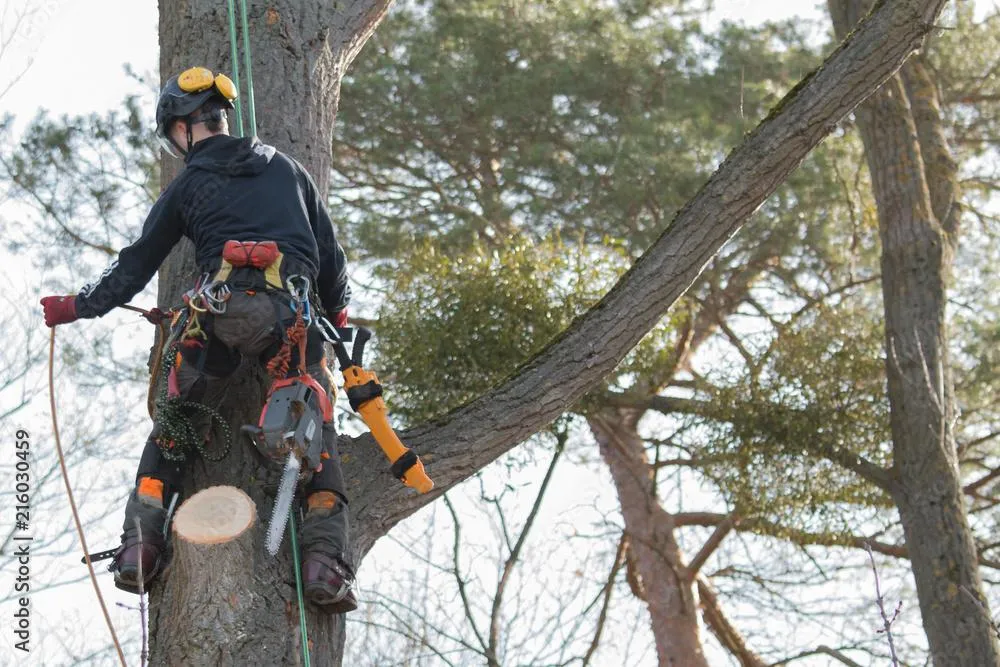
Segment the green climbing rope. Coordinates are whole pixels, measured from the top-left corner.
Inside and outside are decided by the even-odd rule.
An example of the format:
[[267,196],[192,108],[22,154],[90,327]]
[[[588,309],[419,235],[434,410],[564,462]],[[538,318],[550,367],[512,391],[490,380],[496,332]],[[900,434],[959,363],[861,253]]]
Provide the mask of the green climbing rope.
[[[239,63],[238,58],[236,34],[236,26],[234,0],[228,0],[228,11],[231,55],[233,79],[237,92],[240,88]],[[241,101],[238,94],[235,103],[235,109],[237,124],[237,136],[243,137],[244,132]]]
[[295,513],[294,508],[290,511],[289,522],[289,528],[291,539],[298,604],[300,621],[302,646],[303,662],[304,667],[310,667],[310,660],[304,600],[299,551],[297,537],[297,532],[295,518]]
[[[184,460],[189,454],[197,450],[206,461],[218,462],[224,459],[230,451],[232,434],[229,424],[217,410],[203,404],[169,396],[168,389],[169,375],[175,364],[177,347],[175,342],[165,348],[155,408],[156,420],[160,430],[157,436],[157,442],[165,459],[176,461]],[[219,440],[225,443],[220,454],[213,455],[208,452],[205,441],[200,434],[192,419],[195,413],[200,413],[208,417],[210,428],[214,422],[218,428]]]
[[[298,541],[294,507],[290,510],[288,523],[290,534],[299,612],[303,661],[304,667],[311,667],[307,626]],[[255,113],[253,81],[252,77],[251,52],[247,15],[246,0],[240,0],[241,27],[243,38],[243,44],[247,83],[247,109],[251,137],[256,137],[257,133]],[[228,0],[231,54],[235,85],[239,88],[237,48],[236,43],[236,28],[234,0]],[[245,136],[240,105],[238,99],[235,106],[238,117],[237,129],[239,138]]]
[[250,137],[256,137],[257,131],[255,115],[254,92],[252,75],[251,54],[247,14],[246,0],[240,0],[241,26],[243,38],[244,57],[247,81],[247,101],[248,119],[250,127]]

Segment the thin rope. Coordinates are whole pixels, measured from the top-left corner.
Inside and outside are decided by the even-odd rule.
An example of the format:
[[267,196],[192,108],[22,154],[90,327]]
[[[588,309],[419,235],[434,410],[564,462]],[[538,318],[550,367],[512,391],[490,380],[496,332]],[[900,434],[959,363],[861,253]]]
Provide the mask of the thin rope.
[[[228,12],[233,80],[238,92],[240,88],[239,63],[238,58],[236,34],[236,24],[234,0],[228,0]],[[242,137],[244,134],[244,130],[241,101],[238,94],[234,103],[237,122],[237,136]]]
[[92,563],[69,480],[67,469],[59,435],[54,384],[54,361],[55,327],[51,327],[50,337],[49,362],[49,383],[50,405],[54,438],[61,470],[77,531],[93,585],[120,660],[122,667],[126,667],[123,651],[116,634],[107,608],[99,587]]
[[306,618],[299,552],[294,507],[289,512],[289,528],[291,536],[292,553],[296,583],[296,589],[298,602],[301,632],[303,659],[303,663],[304,667],[310,667],[310,661]]
[[243,41],[244,56],[247,80],[247,101],[248,117],[250,128],[250,137],[256,137],[257,133],[254,98],[254,90],[252,76],[251,53],[247,15],[246,0],[241,0],[241,26]]
[[[178,396],[170,397],[169,392],[169,375],[176,364],[178,344],[176,340],[164,354],[155,408],[156,420],[160,427],[157,443],[164,458],[171,461],[183,461],[188,454],[197,450],[206,461],[219,462],[226,458],[231,448],[232,434],[229,424],[218,410],[200,402],[184,400]],[[218,434],[221,442],[225,443],[220,453],[214,455],[209,453],[206,441],[200,437],[199,429],[192,420],[193,413],[200,413],[209,419],[209,435]]]

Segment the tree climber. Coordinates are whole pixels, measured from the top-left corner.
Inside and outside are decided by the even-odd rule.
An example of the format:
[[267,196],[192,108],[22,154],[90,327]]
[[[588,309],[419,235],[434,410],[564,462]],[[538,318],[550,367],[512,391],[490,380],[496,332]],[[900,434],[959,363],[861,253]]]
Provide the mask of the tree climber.
[[[199,326],[192,331],[190,318],[175,318],[174,328],[186,327],[179,335],[178,354],[168,382],[172,396],[197,403],[234,373],[244,356],[266,363],[290,345],[284,336],[296,319],[296,308],[322,306],[336,327],[345,327],[350,296],[344,253],[315,182],[298,162],[255,138],[229,137],[226,109],[234,109],[235,87],[228,77],[196,66],[168,80],[159,97],[156,110],[156,138],[173,157],[183,157],[186,166],[161,194],[145,220],[140,237],[122,252],[101,277],[74,296],[48,296],[41,300],[47,327],[102,316],[142,290],[183,235],[193,241],[200,278],[186,300],[200,297],[207,307],[192,315]],[[348,549],[348,508],[333,423],[323,422],[323,462],[306,487],[307,511],[300,530],[305,596],[328,613],[344,613],[357,608]],[[163,568],[165,501],[181,488],[185,463],[169,453],[175,443],[160,437],[164,428],[158,411],[125,510],[122,540],[112,566],[117,587],[138,593],[139,562],[147,586]],[[312,325],[306,332],[305,355],[308,372],[328,394],[335,390],[326,363],[322,334]],[[289,375],[296,375],[295,364],[287,364]],[[211,424],[198,425],[206,433]]]

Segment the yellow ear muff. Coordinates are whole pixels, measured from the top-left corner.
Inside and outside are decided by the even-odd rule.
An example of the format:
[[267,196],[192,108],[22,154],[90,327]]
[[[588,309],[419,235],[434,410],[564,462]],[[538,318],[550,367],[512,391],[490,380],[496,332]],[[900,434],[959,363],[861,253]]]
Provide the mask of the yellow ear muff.
[[218,91],[229,101],[234,101],[238,95],[235,85],[229,77],[220,73],[214,78],[214,83]]
[[212,72],[206,68],[202,67],[193,67],[181,73],[178,77],[178,85],[183,92],[190,93],[194,93],[203,91],[212,87],[214,81]]

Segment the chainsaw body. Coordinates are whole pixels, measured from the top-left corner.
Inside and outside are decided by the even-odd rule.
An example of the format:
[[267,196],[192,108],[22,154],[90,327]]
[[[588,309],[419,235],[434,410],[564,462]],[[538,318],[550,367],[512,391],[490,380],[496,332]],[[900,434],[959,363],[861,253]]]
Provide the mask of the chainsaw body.
[[327,393],[310,374],[298,376],[275,381],[270,388],[267,400],[257,425],[245,425],[241,430],[248,434],[261,454],[275,463],[284,464],[292,452],[303,462],[305,470],[315,470],[320,467],[323,450],[322,424],[332,420],[332,408]]

